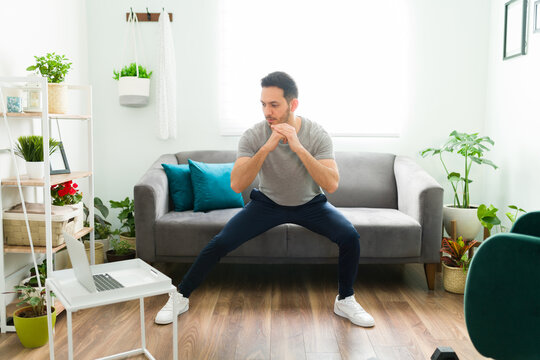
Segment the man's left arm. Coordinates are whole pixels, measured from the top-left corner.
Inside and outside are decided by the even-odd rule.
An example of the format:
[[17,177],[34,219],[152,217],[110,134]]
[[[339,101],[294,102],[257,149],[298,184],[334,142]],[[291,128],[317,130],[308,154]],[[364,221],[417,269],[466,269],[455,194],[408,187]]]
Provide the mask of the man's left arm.
[[328,193],[332,193],[337,190],[339,182],[339,174],[337,165],[334,159],[323,159],[317,160],[302,146],[296,153],[304,165],[315,182]]
[[315,182],[328,193],[332,193],[337,190],[339,182],[339,173],[337,165],[334,159],[323,159],[317,160],[309,153],[299,141],[295,128],[287,124],[279,124],[272,126],[272,129],[280,133],[286,137],[292,151],[295,152],[300,159]]

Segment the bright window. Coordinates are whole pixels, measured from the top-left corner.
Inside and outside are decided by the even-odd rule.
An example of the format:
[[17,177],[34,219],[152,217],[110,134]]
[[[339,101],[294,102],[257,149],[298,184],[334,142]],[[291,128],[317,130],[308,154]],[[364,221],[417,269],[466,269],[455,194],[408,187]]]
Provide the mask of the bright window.
[[300,0],[232,0],[220,2],[220,85],[220,122],[222,135],[236,135],[263,118],[260,102],[260,79],[272,71],[286,71],[296,80],[299,90],[299,107],[295,114],[305,116],[321,124],[334,136],[397,136],[408,113],[409,67],[409,26],[406,0],[374,1],[342,0],[327,1]]

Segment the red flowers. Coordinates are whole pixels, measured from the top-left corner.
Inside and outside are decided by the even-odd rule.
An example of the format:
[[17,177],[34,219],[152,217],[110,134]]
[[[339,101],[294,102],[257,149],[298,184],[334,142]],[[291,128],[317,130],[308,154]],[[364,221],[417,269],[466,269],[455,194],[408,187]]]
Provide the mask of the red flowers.
[[54,205],[65,205],[76,204],[82,200],[82,194],[77,190],[78,186],[77,184],[70,180],[61,184],[51,186],[51,196],[53,200],[52,203]]

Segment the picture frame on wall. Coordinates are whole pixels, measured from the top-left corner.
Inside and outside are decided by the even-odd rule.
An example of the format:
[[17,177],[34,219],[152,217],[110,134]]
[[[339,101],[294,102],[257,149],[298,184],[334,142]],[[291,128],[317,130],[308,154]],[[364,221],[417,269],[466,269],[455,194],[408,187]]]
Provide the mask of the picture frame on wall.
[[60,143],[57,150],[51,154],[49,159],[50,161],[50,175],[59,174],[70,174],[70,168],[68,162],[62,142]]
[[504,40],[503,47],[503,60],[506,60],[527,54],[527,30],[528,0],[511,0],[505,4]]
[[534,15],[534,30],[533,28],[534,33],[540,33],[540,0],[536,0],[534,3],[534,9],[533,7]]

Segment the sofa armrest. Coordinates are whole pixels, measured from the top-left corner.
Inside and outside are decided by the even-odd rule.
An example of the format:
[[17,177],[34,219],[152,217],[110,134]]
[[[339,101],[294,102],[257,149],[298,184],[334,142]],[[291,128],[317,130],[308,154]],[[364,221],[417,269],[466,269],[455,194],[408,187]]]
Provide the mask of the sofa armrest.
[[146,172],[135,186],[134,191],[136,237],[137,255],[142,259],[149,262],[155,261],[155,250],[154,227],[155,221],[160,217],[170,211],[170,200],[168,182],[167,177],[161,165],[163,163],[174,164],[178,163],[176,156],[172,154],[167,154],[161,156]]
[[440,254],[442,226],[443,189],[441,185],[423,169],[411,159],[403,156],[396,156],[394,166],[394,170],[396,181],[398,201],[398,210],[399,210],[417,220],[420,224],[422,228],[422,252],[421,256],[424,263],[438,263],[440,260]]

